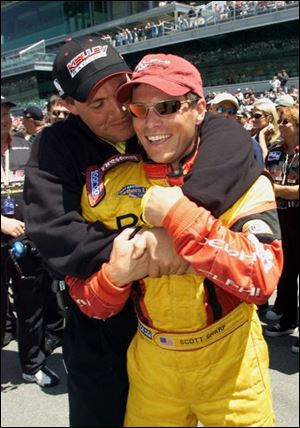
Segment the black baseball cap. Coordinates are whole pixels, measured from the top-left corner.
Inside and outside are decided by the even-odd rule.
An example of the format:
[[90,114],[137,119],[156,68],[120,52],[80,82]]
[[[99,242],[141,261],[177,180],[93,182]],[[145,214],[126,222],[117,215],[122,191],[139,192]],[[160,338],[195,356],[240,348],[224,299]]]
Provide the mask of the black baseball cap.
[[23,116],[27,118],[31,118],[37,121],[42,121],[44,120],[44,116],[43,112],[39,107],[35,106],[28,106],[24,112],[23,111]]
[[63,98],[70,96],[76,100],[82,102],[86,101],[91,91],[96,84],[109,77],[120,74],[132,74],[130,69],[120,54],[106,41],[97,35],[88,35],[74,39],[68,38],[66,42],[59,50],[54,61],[53,70],[54,85],[58,91],[59,95]]
[[5,105],[9,107],[9,108],[16,107],[16,104],[6,99],[7,98],[1,95],[1,105]]

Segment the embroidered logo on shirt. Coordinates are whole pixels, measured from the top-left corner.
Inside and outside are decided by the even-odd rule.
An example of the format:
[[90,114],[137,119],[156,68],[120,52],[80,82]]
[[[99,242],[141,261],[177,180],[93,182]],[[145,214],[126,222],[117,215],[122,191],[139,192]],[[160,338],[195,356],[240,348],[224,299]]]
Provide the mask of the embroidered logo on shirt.
[[107,160],[101,167],[94,165],[89,167],[86,172],[86,187],[88,199],[89,203],[91,207],[95,207],[101,200],[105,195],[104,179],[105,173],[109,170],[122,163],[130,161],[133,162],[140,162],[141,158],[139,155],[116,155]]
[[147,189],[144,187],[132,184],[131,185],[127,185],[120,190],[119,189],[118,195],[126,195],[133,198],[142,198],[145,193]]

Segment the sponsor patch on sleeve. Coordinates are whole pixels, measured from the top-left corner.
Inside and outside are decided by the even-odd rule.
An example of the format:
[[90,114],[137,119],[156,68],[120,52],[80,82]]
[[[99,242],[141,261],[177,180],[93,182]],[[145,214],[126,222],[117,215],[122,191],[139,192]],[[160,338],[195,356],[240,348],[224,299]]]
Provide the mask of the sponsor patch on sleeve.
[[247,222],[243,225],[242,232],[247,232],[255,234],[273,234],[271,229],[269,225],[262,220],[258,219],[256,220],[251,220]]

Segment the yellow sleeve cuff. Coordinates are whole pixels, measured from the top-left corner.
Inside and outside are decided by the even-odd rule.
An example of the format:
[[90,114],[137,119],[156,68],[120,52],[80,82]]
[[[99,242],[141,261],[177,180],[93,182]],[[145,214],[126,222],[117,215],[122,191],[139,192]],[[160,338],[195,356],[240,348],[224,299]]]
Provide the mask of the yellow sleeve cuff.
[[141,207],[142,213],[141,217],[143,222],[146,226],[150,228],[155,227],[150,223],[149,223],[145,217],[145,209],[148,202],[150,198],[154,187],[153,186],[149,188],[144,195],[141,201]]

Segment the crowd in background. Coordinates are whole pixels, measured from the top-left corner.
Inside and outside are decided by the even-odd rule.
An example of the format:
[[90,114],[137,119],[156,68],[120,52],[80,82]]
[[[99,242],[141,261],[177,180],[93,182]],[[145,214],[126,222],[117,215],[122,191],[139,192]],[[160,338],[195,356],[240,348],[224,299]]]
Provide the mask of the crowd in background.
[[259,14],[268,13],[292,6],[298,3],[294,1],[227,1],[226,4],[217,4],[221,2],[215,2],[213,8],[209,9],[205,6],[197,7],[191,4],[191,9],[185,14],[179,15],[177,19],[150,21],[145,24],[121,29],[117,32],[111,32],[103,33],[102,38],[110,43],[115,47],[139,42],[166,35],[170,32],[179,31],[186,31],[191,29],[235,19],[240,19]]

